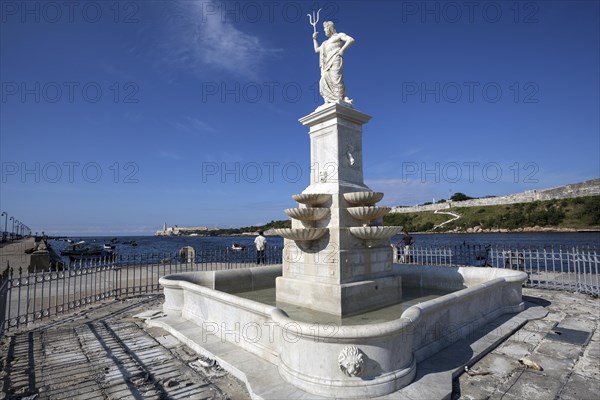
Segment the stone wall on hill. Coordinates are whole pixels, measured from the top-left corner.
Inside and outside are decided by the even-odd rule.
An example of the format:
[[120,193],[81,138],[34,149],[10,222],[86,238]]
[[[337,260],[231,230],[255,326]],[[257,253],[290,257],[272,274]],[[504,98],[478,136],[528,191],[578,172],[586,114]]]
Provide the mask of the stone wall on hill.
[[552,188],[537,190],[532,190],[521,193],[504,196],[483,198],[460,201],[448,201],[444,203],[439,203],[419,206],[407,207],[393,207],[391,213],[406,213],[445,210],[451,208],[485,206],[524,203],[539,201],[580,197],[595,196],[600,195],[600,179],[594,179],[588,181]]

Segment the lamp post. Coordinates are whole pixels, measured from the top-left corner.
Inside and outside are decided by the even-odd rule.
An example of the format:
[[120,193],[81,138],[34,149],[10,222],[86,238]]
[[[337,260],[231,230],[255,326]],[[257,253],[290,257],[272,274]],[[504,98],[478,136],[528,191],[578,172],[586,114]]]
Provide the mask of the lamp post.
[[14,231],[16,239],[20,238],[19,237],[19,232],[20,222],[19,220],[15,220],[16,228]]
[[8,215],[6,211],[3,211],[1,215],[0,216],[5,216],[5,220],[4,229],[2,235],[2,242],[4,242],[6,241],[7,231],[7,225]]
[[15,221],[14,216],[11,216],[10,219],[12,222],[11,237],[11,241],[13,240],[14,232],[14,225]]

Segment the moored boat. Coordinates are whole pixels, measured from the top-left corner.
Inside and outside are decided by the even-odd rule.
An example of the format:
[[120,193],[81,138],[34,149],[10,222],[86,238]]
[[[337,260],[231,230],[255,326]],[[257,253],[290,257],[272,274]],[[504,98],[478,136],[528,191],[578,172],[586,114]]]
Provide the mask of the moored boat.
[[103,247],[97,244],[89,244],[82,241],[68,246],[60,252],[60,256],[79,257],[98,256],[107,255]]

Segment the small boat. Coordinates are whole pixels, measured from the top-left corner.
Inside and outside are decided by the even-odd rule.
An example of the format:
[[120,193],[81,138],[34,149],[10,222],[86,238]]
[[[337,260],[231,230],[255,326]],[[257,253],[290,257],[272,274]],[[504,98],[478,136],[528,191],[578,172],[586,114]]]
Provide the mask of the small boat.
[[231,245],[230,249],[234,251],[240,251],[245,250],[246,247],[240,244],[236,243],[235,243]]
[[60,252],[60,256],[99,256],[103,255],[104,250],[101,246],[94,244],[87,244],[83,241],[78,242],[68,246]]
[[115,250],[116,246],[114,244],[106,243],[103,246],[104,250],[111,251]]

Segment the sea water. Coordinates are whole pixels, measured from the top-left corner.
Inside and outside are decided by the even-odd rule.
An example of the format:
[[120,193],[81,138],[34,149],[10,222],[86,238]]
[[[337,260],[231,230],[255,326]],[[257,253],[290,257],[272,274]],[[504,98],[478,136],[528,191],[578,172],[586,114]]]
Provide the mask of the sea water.
[[[490,233],[468,234],[411,234],[416,240],[415,247],[434,247],[468,245],[477,245],[508,246],[520,248],[542,248],[551,246],[588,247],[586,246],[600,248],[600,232],[574,232],[570,233]],[[172,237],[158,236],[130,236],[116,238],[120,241],[116,246],[116,252],[125,257],[129,256],[154,253],[177,253],[183,246],[191,246],[198,250],[212,250],[225,249],[236,243],[246,246],[248,250],[253,251],[253,243],[255,236],[176,236]],[[75,241],[83,240],[89,243],[95,243],[102,244],[110,242],[112,237],[104,237],[82,237],[70,238]],[[274,236],[267,236],[267,245],[273,247],[283,248],[283,238]],[[63,240],[52,240],[51,245],[59,252],[69,244]],[[396,236],[390,241],[395,244],[400,240],[402,236]],[[133,240],[139,245],[134,247],[124,243]]]

